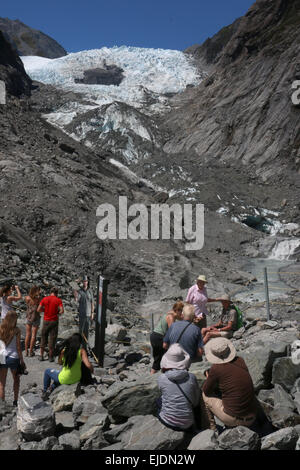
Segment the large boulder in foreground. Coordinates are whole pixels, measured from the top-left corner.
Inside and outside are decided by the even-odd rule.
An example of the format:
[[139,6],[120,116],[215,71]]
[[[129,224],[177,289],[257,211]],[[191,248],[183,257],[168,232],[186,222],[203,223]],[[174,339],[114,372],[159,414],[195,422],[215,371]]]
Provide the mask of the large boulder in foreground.
[[292,427],[287,427],[278,431],[267,436],[262,439],[262,443],[261,450],[294,450],[299,437],[297,431]]
[[160,394],[157,383],[157,377],[153,376],[148,376],[148,377],[140,379],[134,382],[122,383],[106,394],[102,400],[104,406],[116,421],[120,423],[133,416],[142,415],[155,414],[156,410],[156,401]]
[[145,416],[132,416],[125,424],[114,427],[112,432],[110,431],[104,434],[105,438],[111,442],[120,443],[118,448],[124,450],[175,450],[184,439],[184,432],[178,432],[168,428],[161,423],[158,419],[151,415],[147,415]]
[[223,450],[259,450],[261,445],[260,439],[257,433],[253,432],[249,428],[242,426],[237,426],[237,427],[224,431],[218,438],[219,447]]
[[28,394],[22,395],[19,399],[17,418],[17,428],[26,441],[39,441],[54,434],[55,426],[55,419],[54,412],[51,406],[46,403],[37,395],[29,392]]

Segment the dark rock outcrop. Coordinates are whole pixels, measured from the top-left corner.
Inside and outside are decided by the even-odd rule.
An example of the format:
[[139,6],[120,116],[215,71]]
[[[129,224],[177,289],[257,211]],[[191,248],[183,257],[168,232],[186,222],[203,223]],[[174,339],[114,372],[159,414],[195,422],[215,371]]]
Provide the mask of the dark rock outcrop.
[[86,70],[84,72],[84,79],[75,79],[75,83],[91,84],[106,85],[118,85],[122,82],[123,78],[123,69],[114,65],[106,65],[105,68],[98,68]]
[[50,37],[42,32],[34,29],[17,20],[13,20],[6,18],[0,18],[0,29],[6,38],[19,55],[30,55],[51,58],[58,58],[67,55],[67,53],[63,47]]
[[30,95],[31,85],[31,80],[26,73],[23,64],[21,60],[17,54],[13,49],[0,30],[0,80],[4,81],[5,83],[7,93],[16,96],[26,95]]

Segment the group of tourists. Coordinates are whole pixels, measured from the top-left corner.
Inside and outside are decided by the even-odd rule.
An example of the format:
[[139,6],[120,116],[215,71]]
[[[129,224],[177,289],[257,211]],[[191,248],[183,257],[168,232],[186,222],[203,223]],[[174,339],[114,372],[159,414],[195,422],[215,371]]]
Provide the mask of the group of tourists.
[[[243,359],[238,357],[234,346],[230,339],[238,327],[238,312],[227,294],[217,298],[209,298],[207,294],[205,276],[201,275],[196,280],[194,285],[189,289],[185,302],[178,300],[174,305],[172,310],[160,318],[150,337],[153,355],[151,374],[161,371],[157,381],[162,395],[158,403],[158,417],[166,426],[176,430],[191,430],[198,426],[201,430],[208,428],[216,430],[215,416],[226,426],[231,427],[241,425],[250,427],[256,420],[258,406],[251,377]],[[205,372],[206,379],[201,390],[194,374],[188,371],[193,362],[202,361],[204,355],[209,364]],[[222,311],[219,322],[207,327],[207,302],[222,302]]]
[[[89,287],[89,281],[85,275],[82,287],[73,293],[78,304],[79,314],[79,331],[60,345],[59,363],[63,366],[62,370],[46,369],[44,376],[43,398],[47,398],[48,394],[59,384],[70,384],[78,382],[81,376],[81,366],[82,362],[92,373],[93,365],[89,362],[85,348],[88,335],[88,327],[93,309],[93,297]],[[59,318],[64,312],[62,300],[58,296],[58,291],[57,287],[52,287],[48,296],[42,297],[40,287],[34,285],[24,299],[26,306],[26,314],[25,357],[35,357],[34,349],[38,330],[40,326],[42,312],[44,316],[41,336],[39,361],[44,361],[45,349],[48,345],[48,361],[53,363],[58,334]],[[0,336],[0,399],[5,400],[5,388],[8,368],[10,369],[13,377],[14,405],[17,405],[20,383],[20,375],[26,369],[21,346],[21,332],[17,325],[17,314],[13,307],[13,302],[21,301],[22,295],[18,286],[5,285],[0,290],[1,313]]]

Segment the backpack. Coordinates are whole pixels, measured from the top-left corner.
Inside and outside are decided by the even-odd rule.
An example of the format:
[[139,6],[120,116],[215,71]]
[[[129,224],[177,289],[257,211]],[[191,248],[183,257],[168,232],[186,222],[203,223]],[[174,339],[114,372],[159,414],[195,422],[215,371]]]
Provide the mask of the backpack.
[[237,313],[237,322],[236,331],[242,327],[244,326],[243,318],[243,314],[241,310],[235,305],[233,305],[233,306]]

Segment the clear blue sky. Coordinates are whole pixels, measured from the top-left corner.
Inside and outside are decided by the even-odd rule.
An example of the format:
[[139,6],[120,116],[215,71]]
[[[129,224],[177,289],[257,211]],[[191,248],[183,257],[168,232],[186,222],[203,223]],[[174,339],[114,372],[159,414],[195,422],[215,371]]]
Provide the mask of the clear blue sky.
[[244,15],[255,0],[104,0],[3,0],[0,9],[0,16],[12,19],[18,19],[24,23],[47,34],[56,40],[69,52],[75,52],[81,50],[125,45],[129,46],[184,50],[191,45],[202,43],[207,37],[211,37],[223,27],[231,23],[238,17]]

